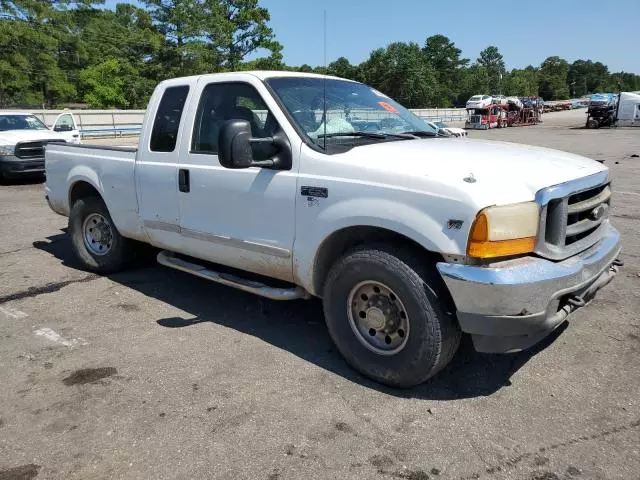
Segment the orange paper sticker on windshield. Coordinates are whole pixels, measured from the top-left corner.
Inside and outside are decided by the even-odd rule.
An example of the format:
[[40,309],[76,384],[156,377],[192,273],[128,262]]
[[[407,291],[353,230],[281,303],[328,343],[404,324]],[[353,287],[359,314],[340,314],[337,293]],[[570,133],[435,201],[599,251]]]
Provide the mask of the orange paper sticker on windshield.
[[397,109],[392,105],[386,102],[382,101],[377,103],[384,109],[387,111],[395,114],[399,113]]

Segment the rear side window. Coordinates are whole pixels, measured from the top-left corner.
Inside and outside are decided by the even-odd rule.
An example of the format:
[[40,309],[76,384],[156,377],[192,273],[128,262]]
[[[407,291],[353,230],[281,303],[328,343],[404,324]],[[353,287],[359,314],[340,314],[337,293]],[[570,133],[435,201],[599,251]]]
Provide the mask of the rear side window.
[[189,86],[177,86],[167,88],[164,93],[155,117],[150,144],[150,150],[158,152],[170,152],[174,151],[176,145],[179,126],[183,110],[189,90]]

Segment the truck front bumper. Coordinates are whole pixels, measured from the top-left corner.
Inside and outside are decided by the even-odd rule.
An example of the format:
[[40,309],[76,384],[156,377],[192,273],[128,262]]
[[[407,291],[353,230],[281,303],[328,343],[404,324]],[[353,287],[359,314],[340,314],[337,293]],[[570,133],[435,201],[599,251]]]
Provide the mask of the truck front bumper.
[[29,159],[21,159],[11,155],[0,155],[0,173],[3,177],[8,179],[15,178],[19,178],[25,176],[35,176],[45,174],[45,161],[44,157],[33,158]]
[[617,258],[621,248],[619,232],[609,225],[602,240],[583,252],[559,263],[534,256],[499,262],[486,267],[447,263],[438,263],[437,267],[449,290],[457,309],[457,315],[462,331],[471,333],[476,351],[491,353],[505,353],[523,350],[537,343],[562,324],[571,312],[589,302],[598,290],[608,283],[615,276],[619,262]]

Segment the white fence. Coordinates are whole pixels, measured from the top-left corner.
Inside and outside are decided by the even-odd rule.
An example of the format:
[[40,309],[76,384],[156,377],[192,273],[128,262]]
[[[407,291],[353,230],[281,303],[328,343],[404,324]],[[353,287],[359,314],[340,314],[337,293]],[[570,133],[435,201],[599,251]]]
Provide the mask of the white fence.
[[[40,118],[47,125],[51,127],[59,114],[67,112],[73,113],[80,128],[82,136],[119,136],[127,134],[139,134],[143,120],[145,110],[31,110],[31,112]],[[466,110],[462,108],[432,108],[428,109],[410,109],[415,115],[430,121],[460,121],[466,119]],[[350,115],[365,120],[373,119],[371,111],[365,111],[351,110]],[[385,113],[381,111],[379,115],[374,115],[376,119],[384,117]]]
[[94,136],[132,134],[139,134],[144,116],[146,110],[34,110],[22,109],[19,111],[29,111],[42,120],[47,126],[52,127],[57,117],[62,113],[73,113],[82,135],[85,136]]

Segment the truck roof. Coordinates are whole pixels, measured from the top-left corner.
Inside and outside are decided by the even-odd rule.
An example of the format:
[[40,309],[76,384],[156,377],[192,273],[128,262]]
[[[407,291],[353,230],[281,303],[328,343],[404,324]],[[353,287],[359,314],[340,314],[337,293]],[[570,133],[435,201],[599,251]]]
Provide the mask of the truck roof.
[[257,71],[250,71],[246,72],[264,80],[264,79],[276,77],[299,77],[318,78],[343,79],[335,76],[304,72],[286,71]]
[[254,76],[262,80],[265,80],[269,78],[282,77],[313,78],[320,78],[335,79],[347,81],[353,81],[335,76],[312,73],[289,71],[274,71],[252,70],[248,71],[240,71],[232,72],[214,73],[197,75],[185,77],[179,77],[166,80],[160,83],[163,84],[178,82],[185,79],[198,79],[204,77],[232,76],[236,77],[240,75]]
[[0,110],[0,115],[33,115],[33,113],[31,112],[22,111],[6,110]]

